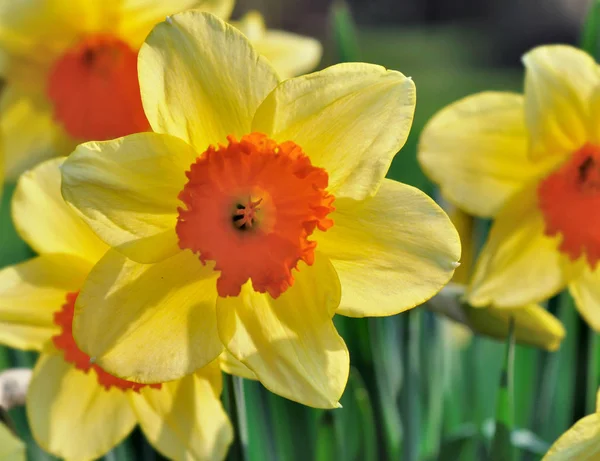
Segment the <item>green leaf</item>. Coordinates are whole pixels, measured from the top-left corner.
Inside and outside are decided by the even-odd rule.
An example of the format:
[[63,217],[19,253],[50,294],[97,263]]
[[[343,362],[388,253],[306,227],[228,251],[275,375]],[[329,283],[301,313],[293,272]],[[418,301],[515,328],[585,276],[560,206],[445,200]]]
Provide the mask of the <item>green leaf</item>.
[[507,341],[505,358],[502,371],[496,404],[496,421],[494,437],[492,441],[490,456],[490,461],[511,461],[517,458],[511,439],[511,432],[514,426],[513,391],[513,381],[514,359],[515,345],[514,322],[515,321],[511,320]]
[[600,18],[600,0],[593,0],[590,6],[584,23],[580,40],[582,49],[587,52],[597,60],[599,56]]
[[331,17],[332,25],[339,62],[349,62],[358,61],[360,56],[355,24],[348,4],[343,0],[335,0],[331,8]]

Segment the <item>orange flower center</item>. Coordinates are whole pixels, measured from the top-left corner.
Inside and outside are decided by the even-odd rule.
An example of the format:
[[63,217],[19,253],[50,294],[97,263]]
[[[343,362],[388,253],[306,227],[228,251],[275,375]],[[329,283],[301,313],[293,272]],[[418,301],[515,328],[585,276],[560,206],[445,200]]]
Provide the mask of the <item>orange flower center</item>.
[[543,180],[538,187],[538,199],[545,221],[545,233],[550,236],[561,234],[562,240],[559,249],[574,261],[584,254],[591,267],[595,268],[600,256],[600,146],[587,144],[575,152],[567,162]]
[[325,170],[312,166],[309,159],[298,145],[290,141],[279,144],[259,132],[243,136],[239,143],[232,135],[228,139],[228,145],[210,146],[192,165],[186,174],[188,181],[178,198],[186,205],[180,209],[176,229],[181,249],[189,249],[199,255],[201,262],[213,261],[220,274],[217,283],[218,294],[223,297],[239,295],[242,285],[250,280],[255,291],[269,294],[276,299],[295,281],[291,272],[301,259],[309,265],[313,264],[316,242],[307,240],[316,228],[325,232],[334,222],[326,216],[333,211],[334,196],[327,193],[328,175]]
[[120,39],[106,35],[100,35],[87,38],[63,54],[55,63],[49,75],[47,93],[54,106],[54,115],[72,137],[84,140],[106,140],[134,133],[149,130],[149,125],[142,107],[137,72],[137,53]]
[[[110,374],[97,365],[92,363],[89,355],[80,350],[75,341],[72,334],[72,326],[75,303],[79,292],[75,292],[66,294],[66,301],[61,310],[54,314],[54,323],[61,328],[61,334],[52,337],[53,342],[56,347],[64,352],[64,361],[71,363],[78,369],[87,373],[92,368],[97,376],[99,384],[108,390],[113,386],[122,390],[132,390],[136,392],[147,385],[121,379]],[[159,389],[161,388],[161,384],[153,384],[148,387]]]

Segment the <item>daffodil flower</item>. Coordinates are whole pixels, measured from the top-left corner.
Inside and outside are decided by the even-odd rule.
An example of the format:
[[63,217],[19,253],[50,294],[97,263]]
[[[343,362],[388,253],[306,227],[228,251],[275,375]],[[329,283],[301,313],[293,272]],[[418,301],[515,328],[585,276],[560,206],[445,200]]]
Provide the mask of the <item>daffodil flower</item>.
[[598,267],[600,252],[600,149],[600,68],[588,54],[569,46],[555,45],[536,48],[523,57],[526,70],[524,95],[499,92],[487,92],[468,97],[444,109],[429,122],[421,138],[419,158],[425,170],[440,186],[445,197],[459,207],[474,215],[494,218],[494,223],[477,265],[468,296],[470,304],[477,306],[513,307],[547,299],[568,286],[580,313],[595,330],[600,331],[600,274]]
[[0,271],[0,343],[16,348],[41,350],[41,354],[35,366],[26,401],[27,416],[34,437],[39,445],[52,454],[71,460],[95,459],[103,455],[125,438],[137,423],[157,450],[172,459],[192,459],[219,460],[224,458],[233,436],[230,422],[220,403],[221,375],[217,361],[177,381],[148,386],[123,380],[109,374],[77,347],[72,335],[73,308],[78,292],[92,267],[108,248],[63,201],[60,192],[59,166],[64,159],[59,158],[46,161],[23,175],[18,182],[13,199],[13,218],[20,235],[40,256]]
[[267,388],[283,396],[314,407],[336,407],[347,381],[349,366],[348,349],[331,321],[335,313],[356,317],[392,315],[419,305],[437,292],[451,278],[461,252],[458,237],[446,214],[429,198],[414,188],[384,178],[394,155],[405,143],[413,117],[416,96],[413,81],[400,73],[364,63],[338,65],[310,75],[279,82],[274,70],[241,33],[208,13],[188,12],[172,16],[153,30],[139,54],[140,83],[145,111],[154,132],[80,145],[63,166],[63,196],[75,207],[99,236],[114,248],[95,266],[77,300],[74,332],[77,344],[107,371],[132,381],[151,383],[175,379],[214,360],[224,348],[251,370]]
[[[2,2],[0,9],[0,72],[6,83],[0,103],[0,131],[7,159],[7,180],[14,180],[22,172],[45,158],[68,154],[80,142],[91,140],[105,140],[150,129],[141,104],[137,74],[137,57],[139,48],[152,27],[168,15],[191,8],[196,8],[213,13],[224,19],[229,18],[235,0],[69,0],[20,0]],[[253,13],[238,23],[256,42],[258,50],[271,58],[283,77],[312,70],[321,57],[321,47],[316,40],[280,31],[266,30],[259,15]]]
[[600,391],[597,396],[596,406],[596,410],[593,414],[586,416],[579,420],[554,443],[541,461],[567,461],[594,460],[600,458]]
[[0,423],[0,461],[26,461],[26,451],[25,444],[14,435],[10,431],[4,424]]

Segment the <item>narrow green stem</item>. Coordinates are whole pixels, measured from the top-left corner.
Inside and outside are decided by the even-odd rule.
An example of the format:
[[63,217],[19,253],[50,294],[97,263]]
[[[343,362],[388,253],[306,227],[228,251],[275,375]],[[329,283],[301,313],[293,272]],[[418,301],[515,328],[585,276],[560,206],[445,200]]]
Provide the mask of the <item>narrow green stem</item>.
[[590,329],[588,339],[588,354],[587,373],[586,406],[587,413],[591,414],[595,412],[596,404],[596,395],[600,384],[599,379],[600,370],[598,364],[599,357],[598,350],[600,343],[599,336],[594,331]]
[[235,438],[229,453],[229,459],[233,461],[248,461],[248,433],[246,407],[244,396],[243,379],[229,374],[224,374],[225,387],[224,392],[225,406],[230,418],[234,430]]
[[402,459],[405,461],[418,461],[419,457],[420,429],[421,429],[420,400],[420,339],[421,319],[420,312],[416,309],[406,312],[406,333],[405,337],[407,342],[405,349],[405,375],[404,387],[402,392],[403,400],[403,427],[404,431],[403,448],[403,455]]
[[592,56],[597,59],[599,54],[600,20],[600,0],[593,0],[588,11],[583,27],[580,42],[581,48]]

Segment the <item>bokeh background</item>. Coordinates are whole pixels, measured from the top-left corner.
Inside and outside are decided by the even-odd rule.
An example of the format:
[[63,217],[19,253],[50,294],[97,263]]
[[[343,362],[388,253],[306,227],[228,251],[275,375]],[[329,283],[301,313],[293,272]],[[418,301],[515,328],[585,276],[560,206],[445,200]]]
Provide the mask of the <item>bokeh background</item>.
[[[496,414],[496,405],[506,343],[471,334],[467,329],[422,307],[396,317],[377,319],[335,319],[339,330],[350,347],[352,364],[351,378],[339,411],[311,410],[268,393],[256,382],[228,380],[223,398],[235,421],[239,438],[228,459],[250,461],[303,460],[480,460],[488,457]],[[319,38],[325,51],[320,67],[344,60],[357,60],[379,64],[413,77],[417,87],[417,109],[412,131],[407,144],[394,161],[388,176],[415,186],[436,197],[436,190],[417,166],[416,151],[419,135],[427,120],[440,108],[468,94],[485,90],[521,91],[523,74],[519,57],[534,45],[559,42],[577,44],[589,0],[353,0],[343,3],[326,0],[238,0],[233,18],[255,9],[265,16],[267,25]],[[597,338],[580,319],[567,296],[551,300],[547,308],[563,321],[568,334],[559,351],[552,353],[517,345],[514,360],[514,421],[516,428],[511,437],[519,460],[539,460],[551,443],[575,421],[592,410],[591,390],[597,389],[600,364]],[[31,252],[16,236],[8,218],[9,192],[4,194],[0,226],[1,267],[30,257]],[[136,431],[128,440],[105,457],[106,461],[161,459]],[[28,443],[30,460],[53,460],[36,447],[29,434],[23,408],[9,412],[18,432]],[[0,369],[34,364],[36,354],[0,349]],[[340,40],[340,28],[346,33],[342,44]],[[476,223],[483,230],[488,223]]]

